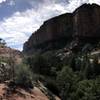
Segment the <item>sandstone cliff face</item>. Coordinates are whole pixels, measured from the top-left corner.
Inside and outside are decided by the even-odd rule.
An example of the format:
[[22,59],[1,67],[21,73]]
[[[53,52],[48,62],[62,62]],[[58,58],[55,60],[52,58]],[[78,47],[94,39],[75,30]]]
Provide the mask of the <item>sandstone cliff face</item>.
[[69,14],[64,14],[60,16],[53,18],[45,22],[44,23],[40,28],[39,30],[38,30],[34,33],[32,35],[29,39],[28,42],[27,41],[24,45],[24,50],[28,51],[26,50],[28,49],[32,49],[32,47],[45,43],[49,42],[53,40],[54,41],[58,40],[60,38],[71,38],[72,34],[72,29],[73,25],[72,20],[72,14],[68,13]]
[[100,38],[100,32],[99,34],[100,30],[100,6],[99,6],[95,4],[89,5],[91,4],[85,4],[83,5],[77,9],[75,11],[73,17],[74,21],[73,19],[74,23],[73,21],[74,27],[74,34],[73,32],[74,36],[78,36],[80,38],[84,37],[87,38]]
[[[44,23],[40,28],[39,30],[38,30],[34,33],[32,35],[29,39],[24,45],[24,51],[26,52],[31,50],[36,49],[36,45],[37,46],[41,44],[47,44],[43,47],[45,48],[46,47],[51,43],[54,45],[56,39],[56,42],[60,43],[59,40],[63,40],[65,39],[66,41],[62,41],[64,42],[62,44],[67,41],[68,41],[70,38],[71,40],[76,38],[86,40],[87,38],[88,42],[90,38],[91,39],[93,40],[95,38],[99,40],[100,38],[100,6],[99,6],[95,4],[89,5],[91,4],[83,4],[83,5],[76,9],[72,14],[70,13],[64,14],[53,18],[45,22]],[[53,42],[53,43],[51,42],[52,40]],[[40,48],[38,48],[38,49],[42,49]]]

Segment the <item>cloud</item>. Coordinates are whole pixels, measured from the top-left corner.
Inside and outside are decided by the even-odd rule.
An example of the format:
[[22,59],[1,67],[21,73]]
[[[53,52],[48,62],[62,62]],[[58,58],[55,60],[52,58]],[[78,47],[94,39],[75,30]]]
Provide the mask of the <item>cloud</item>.
[[72,12],[78,7],[84,3],[87,3],[88,0],[70,0],[68,5],[66,6],[66,10],[70,12]]
[[14,0],[10,0],[8,3],[9,6],[15,6],[15,1]]
[[8,45],[9,46],[14,47],[14,45],[17,46],[15,45],[20,45],[21,50],[22,50],[22,46],[25,41],[27,40],[31,33],[37,29],[38,26],[39,28],[39,25],[37,24],[32,25],[34,24],[32,23],[37,23],[34,19],[33,21],[34,14],[32,10],[28,10],[28,11],[22,13],[18,12],[17,12],[10,17],[11,18],[6,19],[2,22],[0,22],[0,27],[1,25],[0,30],[0,37],[6,40],[6,41]]
[[0,0],[0,3],[2,3],[6,1],[7,0]]
[[90,3],[93,3],[100,4],[100,0],[89,0]]
[[36,11],[44,6],[46,6],[56,4],[63,4],[63,3],[67,5],[68,1],[69,0],[0,0],[0,8],[1,16],[0,17],[2,17],[2,19],[6,17],[6,18],[11,16],[12,15],[16,12],[23,12],[29,9],[33,9],[36,10]]
[[40,2],[36,2],[39,0],[0,0],[0,20],[3,20],[4,18],[8,18],[12,16],[14,13],[19,12],[23,12],[29,9],[33,9],[37,10],[39,8],[40,4]]

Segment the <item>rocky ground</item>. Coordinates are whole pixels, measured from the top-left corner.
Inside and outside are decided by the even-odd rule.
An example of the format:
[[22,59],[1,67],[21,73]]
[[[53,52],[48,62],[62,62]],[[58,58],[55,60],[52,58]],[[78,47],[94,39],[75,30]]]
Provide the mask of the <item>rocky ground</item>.
[[[18,87],[14,90],[10,90],[12,89],[8,87],[7,84],[8,83],[2,83],[4,84],[0,84],[0,100],[52,100],[47,96],[48,95],[41,90],[44,90],[39,88],[41,87],[36,87],[35,85],[34,89],[28,90],[23,89],[19,87]],[[61,100],[57,97],[55,97],[55,100]]]
[[[29,90],[25,90],[24,88],[19,87],[15,85],[13,86],[15,87],[10,86],[12,87],[9,87],[9,81],[0,81],[3,83],[0,83],[0,100],[61,100],[53,94],[45,87],[43,85],[41,82],[35,83],[34,88]],[[1,68],[0,71],[2,71],[2,69],[5,70],[3,69],[7,67],[6,72],[8,68],[9,69],[10,64],[9,66],[8,63],[10,63],[9,60],[14,60],[15,62],[13,63],[18,64],[20,64],[21,63],[23,58],[23,54],[19,51],[5,46],[0,46],[0,60],[1,58],[0,67]],[[0,74],[4,77],[2,77],[3,79],[5,76],[2,75],[4,74],[5,75],[5,72],[3,72],[3,74]],[[0,79],[1,77],[0,75]]]

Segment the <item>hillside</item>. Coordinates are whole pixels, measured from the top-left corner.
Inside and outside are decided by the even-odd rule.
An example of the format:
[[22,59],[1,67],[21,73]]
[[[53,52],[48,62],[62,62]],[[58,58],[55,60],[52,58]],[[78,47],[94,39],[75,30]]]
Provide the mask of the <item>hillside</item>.
[[[27,79],[25,79],[20,80],[22,76],[24,79],[26,77],[29,77],[27,73],[29,73],[27,68],[25,73],[25,70],[23,71],[24,66],[20,65],[23,63],[24,56],[21,51],[16,50],[6,46],[1,43],[0,46],[0,100],[50,100],[50,98],[53,98],[55,100],[59,100],[61,99],[56,96],[51,92],[40,82],[35,82],[35,80],[31,80],[36,84],[32,84],[32,88],[31,89],[29,88],[23,87],[25,83],[27,87],[27,82],[26,84],[25,81],[27,81]],[[16,77],[20,77],[18,79],[18,82],[24,83],[21,85],[18,83],[16,83]],[[22,73],[21,76],[17,76],[16,73],[16,72],[20,73],[20,72]],[[17,70],[20,68],[20,71]],[[23,77],[23,74],[25,76]],[[20,75],[19,73],[18,75]],[[29,84],[30,86],[30,83]]]
[[[50,98],[47,92],[45,91],[44,93],[42,87],[38,88],[40,87],[34,87],[34,89],[28,90],[22,89],[24,88],[17,87],[16,90],[13,90],[13,88],[9,88],[7,84],[9,83],[7,82],[3,83],[1,83],[0,86],[0,99],[3,100],[50,100]],[[55,98],[55,100],[60,100],[58,97],[54,96]]]
[[6,46],[2,47],[0,47],[0,58],[7,58],[5,59],[9,58],[8,59],[12,58],[15,59],[15,63],[18,64],[20,64],[22,60],[23,56],[23,54],[19,51]]

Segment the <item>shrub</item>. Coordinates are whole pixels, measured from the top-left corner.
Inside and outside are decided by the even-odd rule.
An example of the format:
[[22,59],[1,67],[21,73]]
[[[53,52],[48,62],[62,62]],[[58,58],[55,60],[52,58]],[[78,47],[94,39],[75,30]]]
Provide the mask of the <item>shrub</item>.
[[32,79],[32,74],[28,66],[27,66],[23,64],[21,64],[21,65],[16,67],[15,72],[15,83],[20,86],[22,87],[29,88],[33,88]]
[[26,65],[27,63],[35,74],[40,74],[46,76],[56,77],[57,73],[57,71],[61,70],[62,66],[61,61],[59,57],[55,57],[57,56],[51,53],[44,53],[43,55],[39,54],[34,55],[30,57],[27,57],[26,60]]
[[60,73],[58,73],[57,79],[58,87],[60,91],[60,95],[62,100],[65,100],[70,97],[70,94],[76,87],[77,82],[79,79],[75,73],[74,73],[70,67],[66,66],[65,66]]
[[37,55],[33,56],[29,58],[27,58],[27,61],[29,65],[33,72],[37,74],[48,75],[50,70],[50,68],[48,67],[46,59],[41,55]]
[[78,86],[76,90],[75,94],[73,98],[75,98],[72,100],[99,100],[100,98],[100,87],[99,82],[100,84],[100,78],[99,78],[95,80],[83,80],[78,83]]
[[58,89],[56,80],[50,79],[49,77],[45,80],[44,84],[52,93],[58,96],[59,96],[59,90]]

